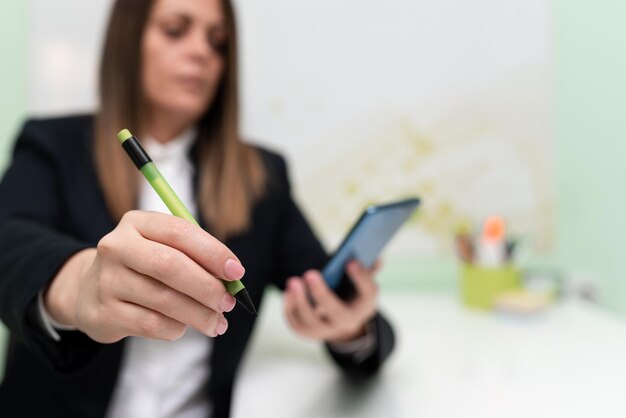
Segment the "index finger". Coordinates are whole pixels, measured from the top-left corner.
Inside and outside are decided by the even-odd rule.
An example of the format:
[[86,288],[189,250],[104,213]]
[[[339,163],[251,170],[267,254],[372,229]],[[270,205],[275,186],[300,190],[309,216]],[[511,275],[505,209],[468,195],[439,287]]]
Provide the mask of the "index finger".
[[241,279],[245,273],[245,270],[234,253],[221,242],[197,225],[178,217],[157,212],[137,211],[130,211],[123,218],[127,218],[141,235],[145,238],[180,250],[210,273],[220,278],[231,281]]

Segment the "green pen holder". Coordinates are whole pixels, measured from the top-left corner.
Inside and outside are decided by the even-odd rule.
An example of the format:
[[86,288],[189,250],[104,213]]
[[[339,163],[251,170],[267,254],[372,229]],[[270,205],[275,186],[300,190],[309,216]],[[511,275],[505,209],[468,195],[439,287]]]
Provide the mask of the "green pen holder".
[[467,264],[462,264],[460,274],[460,280],[461,296],[463,304],[469,307],[484,310],[489,310],[493,308],[494,299],[500,294],[506,291],[521,289],[521,271],[516,267],[511,265],[494,268],[488,268]]

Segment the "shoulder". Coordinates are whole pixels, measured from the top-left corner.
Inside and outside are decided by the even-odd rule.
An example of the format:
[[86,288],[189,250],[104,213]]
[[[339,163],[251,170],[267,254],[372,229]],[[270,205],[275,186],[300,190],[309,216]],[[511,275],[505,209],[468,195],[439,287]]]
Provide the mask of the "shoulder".
[[29,119],[24,123],[20,137],[27,137],[31,139],[46,143],[50,142],[67,144],[65,143],[82,139],[86,136],[91,136],[93,121],[93,115],[84,114],[82,115],[77,115],[49,118],[33,118]]
[[13,159],[22,156],[39,159],[55,166],[76,165],[89,160],[91,153],[93,116],[88,115],[71,116],[50,118],[38,118],[28,119],[24,124],[13,146]]
[[263,163],[267,168],[278,169],[286,170],[286,161],[284,157],[278,152],[262,146],[256,145],[251,145],[252,148],[257,152],[261,159]]
[[70,159],[75,159],[86,156],[90,151],[93,134],[93,116],[85,114],[61,117],[47,118],[34,118],[26,120],[16,140],[13,151],[14,155],[22,151],[38,154],[41,158],[51,159],[56,161]]
[[257,153],[261,161],[266,172],[268,181],[270,185],[286,186],[288,187],[289,182],[288,165],[284,156],[278,152],[262,146],[256,145],[250,145]]

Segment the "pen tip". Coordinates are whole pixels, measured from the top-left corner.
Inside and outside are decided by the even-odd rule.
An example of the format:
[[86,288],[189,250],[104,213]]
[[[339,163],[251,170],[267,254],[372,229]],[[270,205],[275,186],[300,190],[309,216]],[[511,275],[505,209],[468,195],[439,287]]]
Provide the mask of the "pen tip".
[[246,289],[244,288],[236,294],[234,296],[237,301],[251,314],[255,316],[257,316],[257,312],[255,307]]

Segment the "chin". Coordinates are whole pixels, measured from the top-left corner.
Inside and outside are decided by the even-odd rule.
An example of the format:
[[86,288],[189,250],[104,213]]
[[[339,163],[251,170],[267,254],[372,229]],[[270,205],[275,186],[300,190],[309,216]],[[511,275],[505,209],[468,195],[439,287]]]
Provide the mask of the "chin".
[[184,115],[189,115],[191,119],[197,120],[204,114],[207,108],[207,104],[205,100],[201,102],[197,100],[194,101],[187,100],[183,101],[179,101],[168,106],[169,110],[173,113]]

